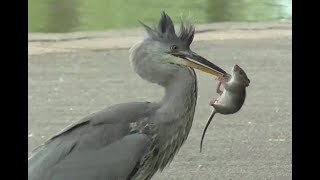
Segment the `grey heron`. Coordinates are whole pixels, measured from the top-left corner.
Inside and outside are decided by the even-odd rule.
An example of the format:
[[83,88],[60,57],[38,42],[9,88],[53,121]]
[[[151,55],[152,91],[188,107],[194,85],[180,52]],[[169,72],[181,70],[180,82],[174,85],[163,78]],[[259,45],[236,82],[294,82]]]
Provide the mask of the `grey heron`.
[[190,47],[196,30],[192,24],[181,23],[180,32],[176,34],[173,22],[167,14],[163,12],[157,27],[151,28],[141,22],[147,34],[146,38],[131,48],[129,58],[136,73],[143,79],[161,86],[165,89],[165,96],[158,102],[132,102],[113,105],[95,113],[91,114],[66,128],[39,147],[35,149],[28,161],[28,180],[113,180],[132,179],[145,180],[150,179],[159,170],[163,170],[173,158],[187,138],[193,121],[197,97],[197,80],[194,68],[221,77],[227,74],[224,70],[192,51]]

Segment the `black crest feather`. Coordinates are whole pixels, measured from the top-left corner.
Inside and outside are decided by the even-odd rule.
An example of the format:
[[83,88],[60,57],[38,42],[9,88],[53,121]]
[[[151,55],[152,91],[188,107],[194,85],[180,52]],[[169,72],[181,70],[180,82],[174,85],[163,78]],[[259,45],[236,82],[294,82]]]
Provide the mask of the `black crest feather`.
[[195,27],[191,24],[184,24],[182,21],[180,28],[179,40],[180,38],[181,40],[181,41],[185,42],[189,47],[192,42],[194,37],[195,31]]
[[163,11],[161,15],[161,17],[157,27],[152,29],[148,26],[140,21],[139,21],[145,29],[147,33],[149,38],[153,40],[167,42],[175,42],[178,40],[184,44],[189,47],[193,40],[195,32],[195,28],[192,24],[188,24],[181,22],[179,34],[177,35],[175,31],[174,25],[170,17]]

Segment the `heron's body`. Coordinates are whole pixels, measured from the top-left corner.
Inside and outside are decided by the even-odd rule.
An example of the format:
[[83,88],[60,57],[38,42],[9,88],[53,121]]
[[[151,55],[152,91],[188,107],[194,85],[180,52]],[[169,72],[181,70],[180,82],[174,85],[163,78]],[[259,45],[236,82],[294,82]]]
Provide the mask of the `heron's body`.
[[[165,96],[158,102],[153,103],[147,102],[134,102],[115,105],[90,115],[64,130],[49,140],[43,145],[36,149],[28,162],[28,174],[29,180],[119,180],[131,179],[146,180],[151,178],[157,170],[162,170],[173,158],[188,136],[194,116],[197,97],[197,80],[194,70],[190,67],[194,66],[200,69],[199,65],[189,64],[183,60],[187,55],[208,65],[202,70],[215,74],[214,70],[224,73],[221,69],[190,50],[189,46],[193,38],[194,31],[192,27],[183,26],[180,36],[175,35],[174,29],[170,17],[163,13],[158,29],[154,30],[146,26],[145,27],[150,36],[130,49],[130,59],[136,72],[144,79],[150,82],[158,84],[165,89]],[[171,49],[170,39],[181,48],[181,55],[175,49]],[[187,64],[189,67],[178,64]],[[167,49],[173,50],[168,53]]]
[[[159,169],[161,170],[171,161],[186,139],[192,125],[197,97],[197,92],[196,77],[194,71],[189,68],[183,68],[181,74],[173,86],[179,86],[181,91],[176,94],[166,94],[164,98],[160,103],[160,107],[155,112],[154,116],[148,117],[151,119],[146,119],[151,124],[151,129],[155,128],[157,133],[150,136],[153,142],[149,149],[140,162],[139,169],[134,177],[137,179],[150,179],[155,172]],[[180,106],[172,106],[172,101],[177,101]],[[185,104],[192,104],[192,106],[185,107]],[[165,92],[173,92],[168,90]]]
[[[142,102],[119,104],[105,109],[88,116],[55,136],[44,145],[38,149],[36,154],[29,162],[29,171],[38,171],[47,172],[38,177],[29,176],[29,179],[38,180],[56,179],[60,174],[64,174],[64,178],[69,180],[88,179],[93,174],[100,171],[103,177],[103,171],[107,172],[115,168],[115,163],[109,159],[115,157],[117,153],[122,154],[121,149],[126,153],[128,149],[123,147],[119,148],[110,154],[102,152],[108,152],[108,148],[112,149],[115,141],[122,141],[122,139],[130,137],[137,138],[142,134],[145,142],[140,142],[129,147],[133,151],[140,148],[141,143],[145,145],[144,152],[139,151],[140,156],[134,160],[132,168],[123,173],[123,178],[131,176],[135,179],[150,179],[155,172],[159,169],[163,169],[172,159],[188,136],[192,123],[194,115],[197,96],[197,90],[196,77],[193,69],[184,67],[179,74],[177,78],[169,88],[179,87],[181,91],[171,91],[168,88],[164,97],[159,103]],[[104,166],[90,170],[83,167],[83,171],[76,173],[70,173],[70,177],[65,175],[69,172],[73,172],[82,169],[81,165],[86,166],[91,163],[93,167],[103,163]],[[180,106],[171,107],[172,101],[178,101]],[[44,154],[51,155],[50,157],[42,158]],[[52,150],[57,150],[56,154],[50,154]],[[184,104],[191,104],[194,106],[185,107]],[[165,119],[158,119],[163,116]],[[36,166],[41,163],[43,166]],[[162,125],[163,121],[167,125]],[[119,144],[119,146],[129,146],[123,145]],[[123,179],[118,177],[114,179]],[[168,92],[176,92],[173,94]],[[89,163],[86,159],[90,159]],[[133,156],[134,154],[128,155]]]

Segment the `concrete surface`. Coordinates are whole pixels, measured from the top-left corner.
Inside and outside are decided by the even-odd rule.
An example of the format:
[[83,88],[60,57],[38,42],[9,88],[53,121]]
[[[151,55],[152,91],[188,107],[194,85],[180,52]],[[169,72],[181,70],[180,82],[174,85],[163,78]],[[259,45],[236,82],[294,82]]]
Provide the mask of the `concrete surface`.
[[[223,24],[215,24],[216,29],[206,30],[196,34],[197,39],[192,45],[193,50],[228,71],[236,63],[245,69],[251,81],[247,94],[247,98],[245,104],[239,113],[232,115],[216,115],[207,132],[203,152],[199,154],[199,145],[202,132],[211,110],[208,104],[210,98],[216,97],[215,90],[217,83],[212,76],[196,70],[198,76],[199,96],[193,126],[186,142],[171,164],[161,173],[157,173],[153,179],[158,180],[285,180],[292,179],[292,110],[291,106],[292,98],[292,50],[291,23],[280,27],[276,24],[266,26],[257,24],[240,24],[231,29]],[[163,94],[162,89],[139,78],[133,71],[128,60],[128,48],[134,40],[141,39],[142,32],[139,28],[136,35],[121,36],[115,32],[108,32],[109,36],[105,36],[98,38],[90,38],[83,36],[82,38],[68,39],[70,35],[41,35],[29,34],[29,49],[28,70],[29,74],[28,111],[28,148],[29,152],[57,132],[69,124],[93,112],[115,103],[134,101],[155,101],[160,99]],[[85,47],[72,51],[66,52],[74,47]],[[104,43],[94,45],[97,40]],[[87,48],[91,42],[93,49]],[[109,44],[107,48],[103,49],[104,44]],[[241,27],[250,27],[245,30]]]

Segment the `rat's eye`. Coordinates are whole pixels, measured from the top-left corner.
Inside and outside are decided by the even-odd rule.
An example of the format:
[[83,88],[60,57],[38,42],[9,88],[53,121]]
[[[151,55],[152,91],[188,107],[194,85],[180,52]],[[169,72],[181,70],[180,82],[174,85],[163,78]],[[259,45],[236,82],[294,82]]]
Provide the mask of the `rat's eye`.
[[178,50],[178,47],[176,45],[172,45],[170,48],[170,50],[174,52]]
[[239,73],[242,77],[243,73],[241,70]]

